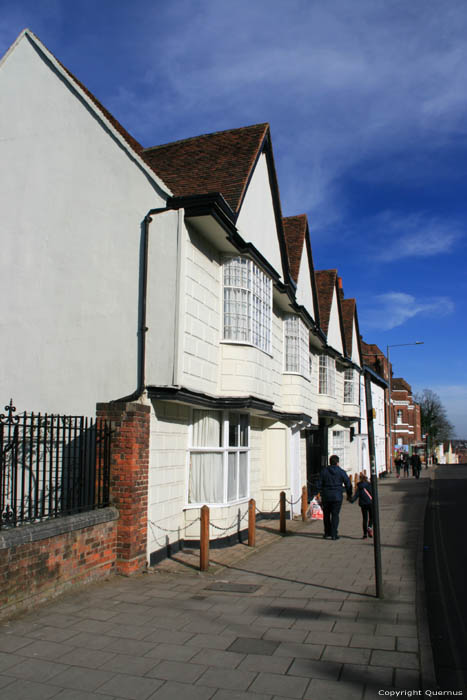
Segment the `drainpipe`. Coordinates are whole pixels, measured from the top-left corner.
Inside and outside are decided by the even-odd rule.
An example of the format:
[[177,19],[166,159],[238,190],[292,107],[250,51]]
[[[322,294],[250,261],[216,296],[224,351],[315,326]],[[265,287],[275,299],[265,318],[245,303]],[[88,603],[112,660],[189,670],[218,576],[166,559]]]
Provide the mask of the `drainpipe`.
[[145,391],[146,377],[146,335],[148,328],[146,324],[147,306],[148,263],[149,237],[149,226],[154,216],[172,210],[171,207],[149,209],[143,220],[143,239],[142,243],[143,251],[143,265],[141,285],[141,306],[140,323],[138,333],[140,337],[139,350],[139,367],[138,386],[135,392],[127,396],[112,401],[109,403],[137,401]]

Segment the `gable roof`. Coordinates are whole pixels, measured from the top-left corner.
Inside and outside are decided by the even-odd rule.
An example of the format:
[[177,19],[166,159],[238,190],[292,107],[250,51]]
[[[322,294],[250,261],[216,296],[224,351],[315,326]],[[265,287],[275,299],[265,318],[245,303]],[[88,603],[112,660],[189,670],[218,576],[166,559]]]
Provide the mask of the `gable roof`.
[[293,279],[297,284],[299,275],[304,243],[307,230],[307,218],[305,214],[288,217],[282,219],[289,264],[289,269]]
[[412,392],[411,385],[410,385],[402,378],[392,378],[392,391],[407,391],[410,395]]
[[168,183],[175,195],[181,197],[218,192],[222,194],[234,213],[238,214],[255,164],[262,150],[265,141],[269,134],[269,124],[261,124],[207,134],[145,149],[143,156],[147,163]]
[[329,327],[329,323],[333,297],[337,281],[337,270],[321,270],[315,271],[315,275],[317,287],[320,316],[320,322],[321,328],[327,337]]
[[346,345],[346,341],[342,313],[341,297],[338,285],[338,274],[336,269],[324,270],[315,271],[315,276],[318,295],[320,319],[320,326],[327,338],[328,335],[330,318],[333,298],[334,294],[336,295],[339,322],[342,340],[343,352],[344,356],[348,356]]
[[[354,321],[355,323],[356,334],[357,340],[357,346],[359,336],[358,321],[356,307],[356,299],[342,299],[341,302],[343,323],[345,339],[345,344],[347,355],[350,359],[352,357],[353,349],[353,335]],[[357,347],[358,356],[361,356],[360,347]]]
[[23,39],[27,38],[37,50],[41,53],[57,72],[68,86],[77,94],[117,140],[125,145],[127,151],[129,150],[132,156],[163,192],[169,195],[173,194],[161,179],[159,175],[143,157],[143,147],[139,143],[80,81],[54,56],[32,31],[26,28],[20,34],[13,44],[0,59],[0,67]]

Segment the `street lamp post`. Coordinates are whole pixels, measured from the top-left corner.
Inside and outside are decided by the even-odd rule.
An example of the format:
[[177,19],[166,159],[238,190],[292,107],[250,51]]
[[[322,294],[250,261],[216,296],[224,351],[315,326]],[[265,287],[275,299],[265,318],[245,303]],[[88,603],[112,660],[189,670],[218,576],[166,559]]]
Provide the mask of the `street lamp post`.
[[388,382],[389,399],[388,414],[389,440],[389,470],[391,474],[393,470],[393,451],[392,428],[392,399],[391,395],[392,391],[391,382],[390,357],[390,348],[397,347],[413,345],[417,345],[424,344],[424,341],[414,341],[416,342],[399,344],[387,345],[387,354]]

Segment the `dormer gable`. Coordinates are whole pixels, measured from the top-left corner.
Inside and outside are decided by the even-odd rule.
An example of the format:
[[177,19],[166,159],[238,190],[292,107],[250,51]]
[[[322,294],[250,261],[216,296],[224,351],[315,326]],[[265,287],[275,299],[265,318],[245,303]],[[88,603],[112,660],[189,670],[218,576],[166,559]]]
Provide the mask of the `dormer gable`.
[[359,339],[360,337],[359,332],[356,299],[342,299],[341,301],[343,321],[345,337],[345,341],[347,357],[358,366],[362,366],[360,343]]
[[233,220],[242,239],[256,248],[286,283],[290,281],[288,269],[280,201],[269,128],[266,123],[203,135],[145,149],[144,158],[168,182],[176,197],[201,197],[208,194],[220,193],[231,210]]
[[299,305],[304,307],[319,326],[319,310],[309,230],[307,216],[303,214],[282,219],[287,251],[289,270],[292,278],[296,285],[296,300]]
[[327,344],[342,355],[346,355],[345,346],[345,339],[338,283],[338,279],[337,270],[323,270],[315,272],[318,294],[321,328],[327,340]]

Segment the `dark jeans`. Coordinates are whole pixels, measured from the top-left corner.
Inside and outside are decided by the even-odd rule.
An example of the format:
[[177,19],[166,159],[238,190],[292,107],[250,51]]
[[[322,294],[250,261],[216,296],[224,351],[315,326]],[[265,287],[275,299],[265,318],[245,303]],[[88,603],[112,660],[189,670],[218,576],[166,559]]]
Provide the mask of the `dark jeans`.
[[368,528],[372,528],[373,524],[373,509],[372,505],[361,505],[362,518],[363,534],[368,536]]
[[325,536],[335,537],[338,533],[339,515],[342,503],[342,500],[338,501],[328,501],[322,503],[324,531]]

